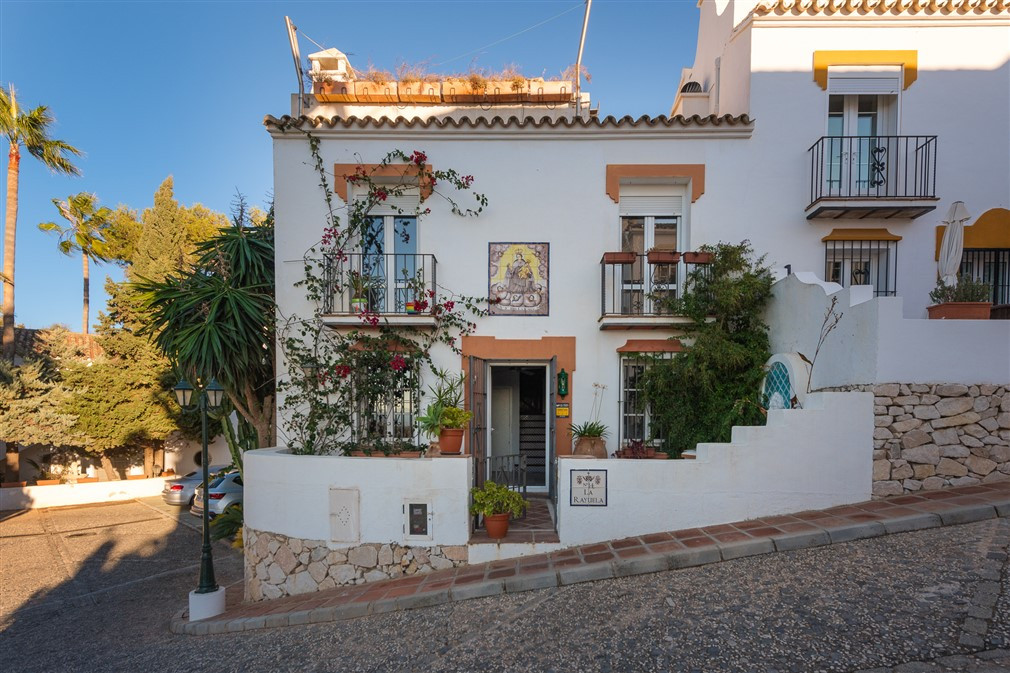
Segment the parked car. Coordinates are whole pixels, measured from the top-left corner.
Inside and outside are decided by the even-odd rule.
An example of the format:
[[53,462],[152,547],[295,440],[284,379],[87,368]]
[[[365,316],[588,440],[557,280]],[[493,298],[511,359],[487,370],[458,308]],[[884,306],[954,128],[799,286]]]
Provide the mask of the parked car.
[[[208,511],[211,518],[222,513],[231,506],[241,504],[243,499],[243,486],[240,473],[236,471],[219,477],[209,483]],[[202,516],[204,504],[202,484],[196,488],[195,496],[190,511],[194,516]]]
[[[164,502],[168,504],[187,507],[192,505],[196,488],[202,484],[202,468],[175,479],[166,480],[162,495]],[[228,469],[229,465],[218,465],[209,467],[210,478],[213,479],[220,473]]]

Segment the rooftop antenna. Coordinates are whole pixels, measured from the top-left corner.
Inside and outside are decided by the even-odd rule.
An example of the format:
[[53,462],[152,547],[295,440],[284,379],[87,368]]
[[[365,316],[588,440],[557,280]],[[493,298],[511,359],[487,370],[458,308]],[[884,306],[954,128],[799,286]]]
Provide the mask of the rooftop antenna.
[[300,55],[296,33],[297,29],[288,16],[284,16],[291,50],[295,66],[299,92],[298,103],[298,116],[301,117],[303,113],[303,103],[305,94]]
[[582,59],[592,0],[586,0],[586,4],[583,24],[576,63],[575,73],[576,81],[575,86],[576,108],[577,114],[580,110],[581,104],[581,77]]

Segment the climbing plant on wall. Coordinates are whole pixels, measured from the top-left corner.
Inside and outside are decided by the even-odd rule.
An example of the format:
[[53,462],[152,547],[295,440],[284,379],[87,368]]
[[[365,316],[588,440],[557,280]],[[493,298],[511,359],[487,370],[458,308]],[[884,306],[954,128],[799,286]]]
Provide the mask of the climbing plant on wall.
[[[477,319],[485,315],[487,299],[462,295],[434,283],[434,279],[409,269],[397,270],[399,287],[410,294],[412,311],[426,316],[423,325],[392,324],[384,312],[364,307],[355,313],[358,325],[335,330],[323,320],[334,296],[355,296],[367,292],[369,273],[349,262],[354,255],[361,259],[375,240],[373,211],[381,204],[401,216],[429,215],[431,198],[443,198],[455,216],[477,217],[488,204],[485,196],[472,190],[474,178],[452,169],[433,170],[424,151],[391,150],[376,166],[359,163],[351,173],[336,177],[351,184],[359,198],[348,198],[346,204],[335,197],[320,151],[320,140],[310,132],[288,126],[305,134],[327,212],[318,241],[303,255],[304,277],[297,283],[313,306],[312,316],[283,316],[280,345],[288,370],[279,383],[287,442],[295,453],[316,454],[347,453],[357,450],[387,454],[417,449],[414,419],[419,415],[420,379],[432,366],[431,350],[440,344],[459,354],[460,337],[474,331]],[[409,209],[399,205],[409,201],[402,196],[418,194],[415,205]],[[463,193],[473,199],[471,208],[459,204]]]

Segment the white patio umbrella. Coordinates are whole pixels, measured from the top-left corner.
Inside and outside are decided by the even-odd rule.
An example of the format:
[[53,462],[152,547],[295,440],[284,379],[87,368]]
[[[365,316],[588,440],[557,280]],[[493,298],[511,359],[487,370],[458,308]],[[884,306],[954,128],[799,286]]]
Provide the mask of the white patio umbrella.
[[954,201],[942,222],[946,227],[940,249],[938,264],[938,270],[940,278],[945,285],[952,286],[956,285],[963,251],[963,230],[964,224],[970,217],[963,201]]

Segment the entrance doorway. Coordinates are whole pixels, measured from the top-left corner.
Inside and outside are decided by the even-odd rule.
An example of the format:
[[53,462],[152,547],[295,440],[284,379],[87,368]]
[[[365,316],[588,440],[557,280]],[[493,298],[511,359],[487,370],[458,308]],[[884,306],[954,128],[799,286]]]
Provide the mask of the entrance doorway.
[[490,385],[489,464],[488,477],[493,480],[494,466],[502,461],[504,456],[517,456],[525,461],[526,487],[531,492],[547,492],[549,487],[549,466],[553,457],[553,448],[550,444],[549,417],[548,366],[544,364],[490,363]]

